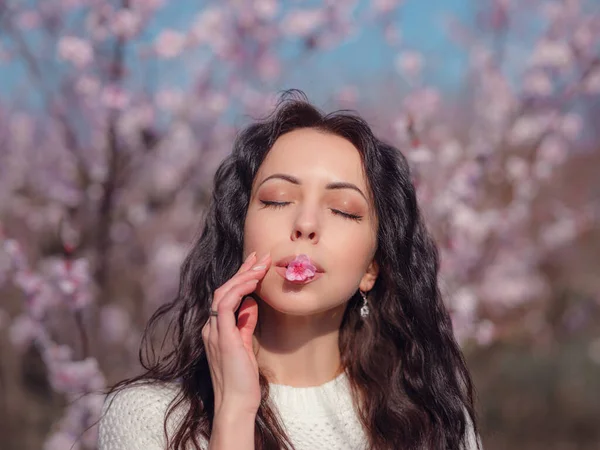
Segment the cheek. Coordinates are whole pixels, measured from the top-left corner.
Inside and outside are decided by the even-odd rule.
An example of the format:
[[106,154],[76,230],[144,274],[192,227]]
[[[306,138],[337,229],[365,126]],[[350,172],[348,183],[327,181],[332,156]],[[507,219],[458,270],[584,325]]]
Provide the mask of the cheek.
[[277,235],[276,230],[279,228],[274,220],[261,220],[258,215],[250,211],[247,215],[244,226],[244,248],[246,253],[257,251],[261,253],[270,249],[271,247],[271,242]]
[[341,233],[333,234],[335,241],[331,246],[340,250],[337,252],[337,265],[344,269],[341,271],[353,276],[362,276],[366,268],[371,262],[374,251],[375,245],[374,237],[368,232],[357,234],[353,233],[345,234]]

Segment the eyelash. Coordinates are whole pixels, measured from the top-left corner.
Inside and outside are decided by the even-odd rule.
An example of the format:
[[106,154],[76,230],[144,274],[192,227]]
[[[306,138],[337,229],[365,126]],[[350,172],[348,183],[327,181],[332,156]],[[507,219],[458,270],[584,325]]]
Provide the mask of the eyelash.
[[[334,209],[330,209],[334,214],[339,215],[345,218],[359,222],[362,220],[363,216],[353,214],[345,213],[341,211]],[[266,207],[281,208],[287,205],[292,202],[279,202],[267,201],[261,200],[261,203]]]

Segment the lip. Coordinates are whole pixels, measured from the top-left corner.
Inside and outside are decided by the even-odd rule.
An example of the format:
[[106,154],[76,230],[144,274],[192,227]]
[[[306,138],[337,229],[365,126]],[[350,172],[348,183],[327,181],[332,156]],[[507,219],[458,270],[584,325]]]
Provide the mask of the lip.
[[[289,263],[295,259],[297,255],[296,254],[292,255],[289,255],[282,258],[278,261],[275,264],[276,267],[285,269],[284,270],[284,274]],[[314,260],[309,256],[310,259],[312,264],[316,267],[316,273],[314,278],[312,279],[316,278],[317,274],[325,272],[323,268],[319,263],[319,262]]]
[[312,282],[319,279],[323,274],[323,272],[316,272],[314,276],[305,280],[301,281],[297,280],[292,281],[288,280],[285,276],[287,269],[287,267],[283,266],[276,266],[275,271],[283,278],[288,282],[294,284],[300,285],[304,285]]

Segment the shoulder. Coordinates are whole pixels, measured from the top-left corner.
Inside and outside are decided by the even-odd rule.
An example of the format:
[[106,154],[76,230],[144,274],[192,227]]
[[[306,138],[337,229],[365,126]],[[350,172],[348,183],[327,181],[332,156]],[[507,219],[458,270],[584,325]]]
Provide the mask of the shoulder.
[[[171,404],[179,392],[179,386],[174,383],[166,384],[151,383],[153,384],[135,383],[110,393],[104,401],[99,426],[99,450],[142,449],[146,450],[161,449],[165,447],[164,424],[165,418]],[[177,418],[177,414],[185,413],[184,409],[179,407],[170,418],[169,422]]]

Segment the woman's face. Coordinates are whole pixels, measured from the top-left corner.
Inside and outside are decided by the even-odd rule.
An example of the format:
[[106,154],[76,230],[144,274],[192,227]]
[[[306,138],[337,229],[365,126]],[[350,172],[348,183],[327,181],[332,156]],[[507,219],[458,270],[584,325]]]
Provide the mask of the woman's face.
[[[281,136],[268,153],[254,180],[244,228],[244,255],[257,250],[258,256],[269,251],[273,262],[255,291],[266,303],[279,312],[292,315],[309,315],[326,311],[345,304],[358,289],[369,291],[374,284],[378,269],[373,260],[376,248],[377,222],[359,152],[350,142],[341,137],[311,129],[299,129]],[[276,263],[285,256],[305,253],[324,270],[320,277],[305,285],[292,284],[276,271]]]

